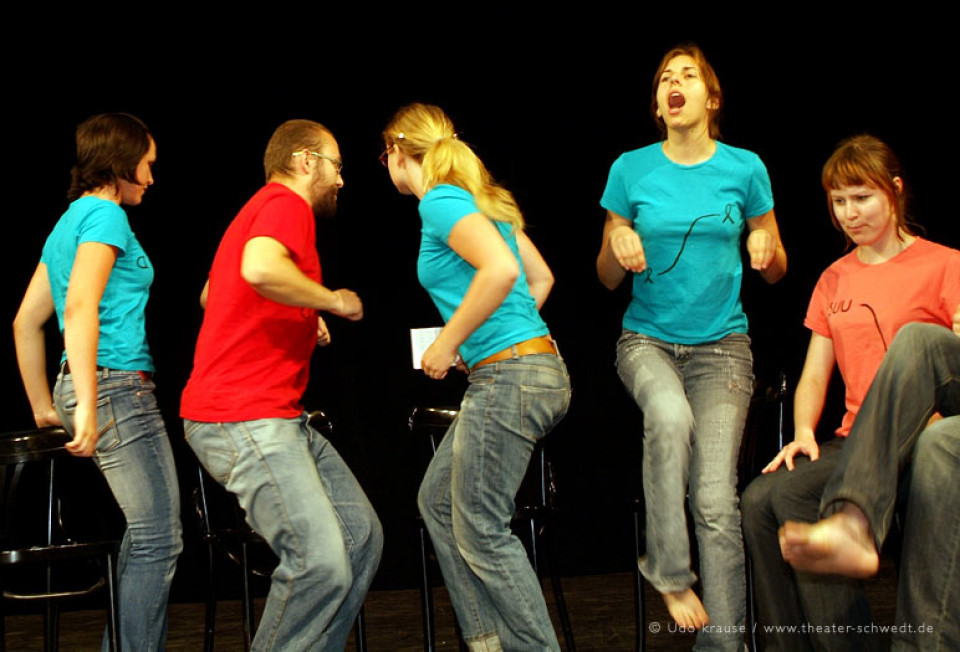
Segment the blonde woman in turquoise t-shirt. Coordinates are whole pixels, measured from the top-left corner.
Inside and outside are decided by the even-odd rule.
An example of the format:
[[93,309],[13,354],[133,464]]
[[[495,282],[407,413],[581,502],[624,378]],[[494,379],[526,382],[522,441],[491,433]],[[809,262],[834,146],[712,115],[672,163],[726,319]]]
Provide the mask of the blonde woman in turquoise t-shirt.
[[416,103],[400,109],[383,132],[386,148],[382,158],[398,191],[418,197],[422,231],[417,275],[446,322],[436,341],[423,353],[422,368],[429,377],[442,379],[455,364],[469,370],[469,385],[456,418],[433,457],[420,487],[418,504],[435,549],[465,642],[473,649],[560,650],[539,583],[522,544],[510,530],[516,494],[535,445],[564,417],[571,397],[567,371],[538,312],[554,283],[549,268],[523,230],[523,218],[511,194],[493,183],[482,163],[465,143],[457,139],[451,120],[438,107]]

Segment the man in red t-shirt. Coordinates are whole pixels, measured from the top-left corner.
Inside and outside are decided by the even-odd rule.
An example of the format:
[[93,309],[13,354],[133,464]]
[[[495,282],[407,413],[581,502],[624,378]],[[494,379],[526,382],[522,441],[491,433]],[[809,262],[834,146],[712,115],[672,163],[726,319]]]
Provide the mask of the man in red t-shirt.
[[362,319],[363,309],[359,297],[349,289],[331,290],[323,285],[315,238],[315,218],[334,215],[343,171],[337,142],[327,128],[308,120],[291,120],[280,126],[271,137],[264,158],[267,184],[247,202],[223,235],[200,300],[205,309],[191,374],[180,401],[186,439],[207,471],[238,498],[252,527],[263,536],[280,559],[252,648],[257,649],[342,649],[381,558],[382,532],[379,520],[359,484],[333,447],[309,425],[300,400],[308,382],[310,357],[316,344],[329,344],[329,332],[319,312],[323,311],[352,320]]

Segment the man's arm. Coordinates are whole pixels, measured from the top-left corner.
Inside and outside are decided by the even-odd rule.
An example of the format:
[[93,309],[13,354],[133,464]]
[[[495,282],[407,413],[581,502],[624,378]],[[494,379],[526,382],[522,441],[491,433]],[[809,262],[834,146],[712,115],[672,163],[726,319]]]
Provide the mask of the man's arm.
[[332,291],[306,276],[297,266],[286,247],[274,238],[261,236],[249,240],[244,247],[241,265],[241,276],[261,296],[285,305],[310,308],[323,311],[355,321],[363,317],[363,308],[359,297],[351,290],[343,289]]

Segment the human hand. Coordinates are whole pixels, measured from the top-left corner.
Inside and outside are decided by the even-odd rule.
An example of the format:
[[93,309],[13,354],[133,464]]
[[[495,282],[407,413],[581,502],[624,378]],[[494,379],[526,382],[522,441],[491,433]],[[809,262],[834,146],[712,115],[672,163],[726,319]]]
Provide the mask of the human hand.
[[328,328],[323,318],[318,315],[317,340],[317,344],[322,347],[331,343],[331,336]]
[[37,427],[40,428],[55,427],[62,426],[62,422],[54,407],[51,404],[49,407],[43,410],[34,412],[34,419]]
[[443,379],[447,374],[451,366],[455,365],[459,358],[457,350],[444,346],[438,339],[431,344],[424,353],[421,362],[421,366],[425,374],[429,377],[435,379]]
[[631,226],[622,225],[616,227],[610,231],[609,240],[610,248],[619,264],[627,271],[637,273],[643,272],[647,267],[644,250],[639,236]]
[[747,239],[746,245],[747,251],[750,257],[750,264],[752,269],[761,271],[767,268],[773,260],[777,251],[777,239],[767,230],[760,228],[751,231]]
[[952,324],[952,328],[955,334],[960,335],[960,307],[959,305],[956,311],[953,316]]
[[762,471],[763,475],[777,470],[781,464],[785,464],[787,469],[791,471],[795,469],[794,459],[796,455],[800,454],[808,456],[812,462],[819,458],[819,447],[815,439],[809,438],[804,438],[800,439],[796,439],[786,445]]
[[92,409],[85,408],[79,403],[74,416],[74,435],[72,440],[64,446],[70,454],[80,457],[89,457],[94,454],[99,436],[99,431],[97,426],[95,405]]
[[340,301],[340,309],[330,311],[336,315],[352,321],[357,321],[363,318],[363,308],[361,300],[355,292],[347,289],[340,289],[335,291]]

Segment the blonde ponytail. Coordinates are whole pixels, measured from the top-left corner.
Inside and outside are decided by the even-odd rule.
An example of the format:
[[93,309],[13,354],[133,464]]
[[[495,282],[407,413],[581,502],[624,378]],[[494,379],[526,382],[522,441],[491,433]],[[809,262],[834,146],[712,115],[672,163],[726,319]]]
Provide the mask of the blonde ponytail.
[[423,171],[424,192],[442,183],[460,187],[472,194],[480,212],[490,219],[510,223],[516,231],[524,228],[523,216],[512,194],[494,181],[492,177],[475,152],[465,143],[459,139],[448,116],[438,106],[416,103],[401,108],[382,133],[387,147],[396,145],[406,156],[410,156],[419,162]]

